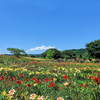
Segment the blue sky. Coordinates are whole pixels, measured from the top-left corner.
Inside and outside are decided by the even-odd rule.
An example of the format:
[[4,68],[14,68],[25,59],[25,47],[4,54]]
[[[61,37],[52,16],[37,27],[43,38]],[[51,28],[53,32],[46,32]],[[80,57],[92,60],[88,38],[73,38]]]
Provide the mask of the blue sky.
[[85,48],[86,43],[90,43],[92,41],[100,39],[100,0],[0,0],[0,54],[3,54],[11,52],[6,49],[9,48],[17,48],[22,50],[22,49],[28,54],[40,54],[44,52],[48,49],[51,48],[55,48],[61,51],[64,50]]

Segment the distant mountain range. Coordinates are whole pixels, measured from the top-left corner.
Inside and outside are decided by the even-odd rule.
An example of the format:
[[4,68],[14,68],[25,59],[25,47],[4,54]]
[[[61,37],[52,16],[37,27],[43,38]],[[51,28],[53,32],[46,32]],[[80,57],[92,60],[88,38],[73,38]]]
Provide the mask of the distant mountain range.
[[[79,54],[83,54],[87,53],[88,49],[87,51],[86,48],[83,48],[79,49],[69,49],[69,51],[73,51],[74,52],[78,55]],[[9,56],[13,54],[1,54],[4,55],[8,55]],[[42,55],[40,54],[32,54],[34,55]],[[65,50],[61,51],[59,52],[64,52]],[[31,55],[31,54],[27,54],[30,55]]]

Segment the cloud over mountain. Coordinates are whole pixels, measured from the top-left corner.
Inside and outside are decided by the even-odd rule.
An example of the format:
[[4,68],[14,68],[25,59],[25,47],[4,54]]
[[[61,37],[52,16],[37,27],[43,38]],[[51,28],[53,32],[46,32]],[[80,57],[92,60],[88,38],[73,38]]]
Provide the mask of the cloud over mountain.
[[55,46],[52,47],[50,46],[47,47],[43,45],[43,46],[32,48],[31,49],[26,51],[26,52],[33,51],[42,50],[46,50],[51,48],[55,48]]

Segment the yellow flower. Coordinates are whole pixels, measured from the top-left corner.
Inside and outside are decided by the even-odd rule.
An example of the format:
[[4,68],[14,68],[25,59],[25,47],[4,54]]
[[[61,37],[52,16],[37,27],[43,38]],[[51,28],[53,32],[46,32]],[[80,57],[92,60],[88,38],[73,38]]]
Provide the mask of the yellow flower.
[[76,85],[76,82],[74,82],[74,85]]
[[7,96],[7,93],[4,91],[1,93],[6,96]]
[[66,82],[62,84],[66,85],[65,86],[69,84],[69,83]]
[[100,69],[97,69],[97,71],[100,71]]
[[62,68],[63,71],[65,68]]
[[58,75],[61,75],[61,73],[58,73]]
[[55,81],[58,79],[54,78],[52,79]]
[[72,71],[72,68],[71,68],[68,70]]
[[29,73],[30,76],[32,73]]
[[36,83],[33,85],[36,86],[38,84]]
[[58,67],[58,71],[59,70],[62,68]]
[[27,96],[28,92],[28,90],[26,93]]
[[36,72],[36,74],[40,74],[40,72]]
[[53,66],[56,67],[58,66]]
[[74,73],[74,76],[76,76],[76,73]]
[[96,59],[92,59],[93,63],[95,60]]

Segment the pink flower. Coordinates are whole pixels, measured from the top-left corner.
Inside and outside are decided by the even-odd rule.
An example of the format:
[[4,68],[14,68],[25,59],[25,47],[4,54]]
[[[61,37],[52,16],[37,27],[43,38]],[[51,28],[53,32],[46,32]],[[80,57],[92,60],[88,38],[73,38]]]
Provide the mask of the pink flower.
[[16,91],[13,89],[8,92],[12,95],[13,95]]
[[14,96],[12,94],[8,94],[9,97],[13,98]]
[[37,94],[31,94],[30,97],[31,95],[30,99],[35,99],[36,95]]
[[57,100],[65,100],[61,97],[58,97]]

